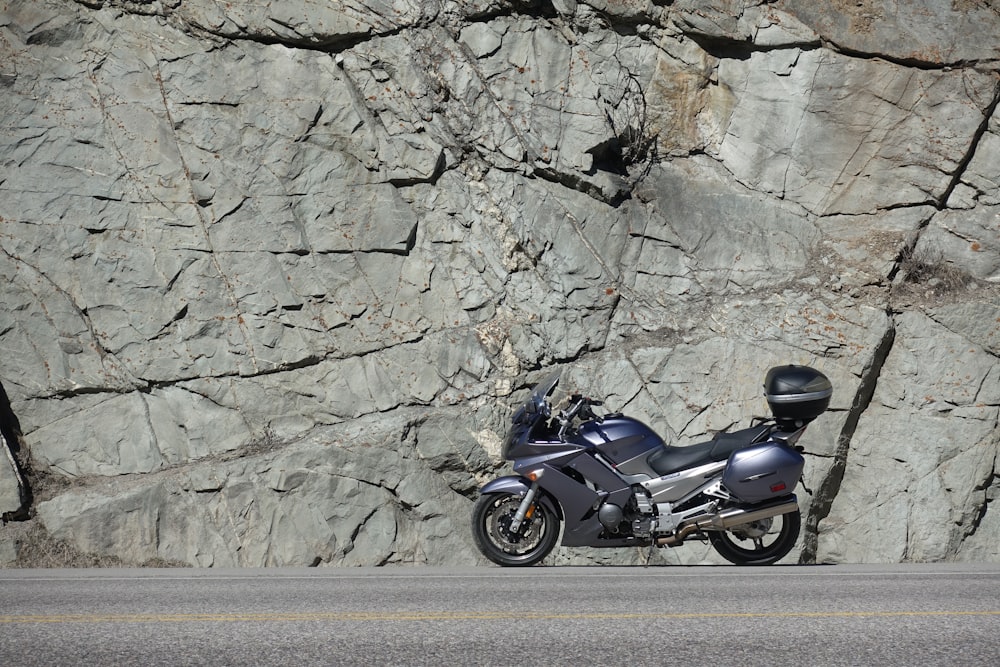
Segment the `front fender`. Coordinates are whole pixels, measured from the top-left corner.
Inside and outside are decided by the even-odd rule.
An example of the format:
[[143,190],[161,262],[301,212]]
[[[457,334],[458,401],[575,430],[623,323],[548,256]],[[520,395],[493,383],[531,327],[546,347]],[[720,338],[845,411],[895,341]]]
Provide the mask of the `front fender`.
[[[525,478],[517,475],[496,478],[480,488],[479,495],[496,494],[503,493],[517,495],[524,495],[530,488],[531,482]],[[559,504],[545,490],[540,488],[537,499],[562,520],[563,515]]]

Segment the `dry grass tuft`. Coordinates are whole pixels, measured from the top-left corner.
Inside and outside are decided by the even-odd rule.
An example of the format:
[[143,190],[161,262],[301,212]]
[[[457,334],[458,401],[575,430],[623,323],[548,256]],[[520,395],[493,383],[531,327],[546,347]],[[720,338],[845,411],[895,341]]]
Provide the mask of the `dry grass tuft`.
[[32,521],[12,523],[5,526],[4,530],[15,542],[16,559],[5,566],[12,568],[101,568],[124,567],[187,567],[187,564],[158,558],[151,559],[142,563],[129,563],[114,555],[85,553],[68,542],[53,538],[37,519]]
[[949,297],[953,297],[965,292],[977,285],[977,279],[966,270],[945,259],[942,252],[936,249],[925,249],[917,250],[908,247],[902,253],[898,262],[900,279],[893,287],[893,296],[905,302],[938,302]]

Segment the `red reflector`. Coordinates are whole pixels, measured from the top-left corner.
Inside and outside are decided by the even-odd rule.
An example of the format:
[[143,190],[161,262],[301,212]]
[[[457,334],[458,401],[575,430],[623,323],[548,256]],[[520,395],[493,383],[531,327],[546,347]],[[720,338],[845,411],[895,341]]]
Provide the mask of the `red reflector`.
[[776,493],[782,491],[786,489],[786,484],[782,482],[775,484],[770,487],[771,492]]

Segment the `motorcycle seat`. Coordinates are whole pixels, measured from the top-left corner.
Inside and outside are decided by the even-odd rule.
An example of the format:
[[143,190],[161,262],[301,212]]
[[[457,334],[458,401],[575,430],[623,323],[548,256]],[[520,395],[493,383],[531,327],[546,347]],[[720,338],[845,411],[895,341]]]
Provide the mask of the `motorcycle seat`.
[[732,432],[718,433],[712,440],[692,445],[680,447],[665,446],[648,456],[647,462],[652,469],[661,476],[700,465],[725,460],[734,452],[765,440],[771,431],[771,425],[764,424]]

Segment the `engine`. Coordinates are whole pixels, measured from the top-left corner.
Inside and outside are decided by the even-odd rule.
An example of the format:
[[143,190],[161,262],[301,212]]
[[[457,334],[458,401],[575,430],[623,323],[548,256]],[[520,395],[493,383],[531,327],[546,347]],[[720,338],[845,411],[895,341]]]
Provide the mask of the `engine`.
[[625,509],[615,504],[606,502],[601,505],[598,511],[598,518],[608,533],[616,535],[630,535],[640,539],[650,539],[657,520],[654,507],[644,489],[635,486],[634,491]]
[[635,512],[631,518],[632,528],[632,532],[635,537],[642,539],[646,539],[650,537],[656,522],[656,516],[654,508],[644,489],[637,487],[633,494],[632,501],[635,505]]

